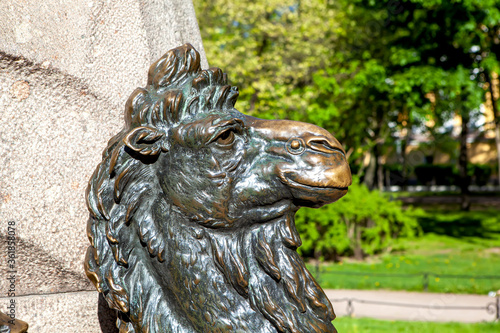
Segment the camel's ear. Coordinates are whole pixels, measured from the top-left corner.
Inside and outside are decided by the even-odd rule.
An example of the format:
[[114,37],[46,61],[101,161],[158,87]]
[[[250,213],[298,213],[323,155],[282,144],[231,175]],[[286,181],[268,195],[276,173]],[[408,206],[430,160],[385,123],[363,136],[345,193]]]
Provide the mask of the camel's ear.
[[160,150],[166,151],[168,150],[167,143],[165,139],[165,134],[153,128],[149,127],[142,126],[136,128],[129,132],[123,140],[126,146],[134,151],[143,155],[157,155]]

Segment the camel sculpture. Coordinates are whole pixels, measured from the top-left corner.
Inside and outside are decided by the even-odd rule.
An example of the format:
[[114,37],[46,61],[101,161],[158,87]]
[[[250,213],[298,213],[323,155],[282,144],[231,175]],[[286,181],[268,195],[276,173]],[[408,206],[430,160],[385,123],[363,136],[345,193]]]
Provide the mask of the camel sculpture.
[[336,317],[331,304],[296,252],[301,243],[293,218],[300,206],[318,207],[335,201],[345,195],[351,182],[350,170],[342,146],[329,132],[312,124],[283,120],[262,120],[242,114],[234,108],[239,89],[227,85],[226,75],[218,68],[200,69],[200,54],[187,43],[170,51],[150,67],[147,87],[136,89],[126,103],[124,128],[109,141],[102,160],[90,180],[86,195],[90,216],[87,229],[90,242],[85,261],[86,274],[111,307],[118,311],[117,326],[121,332],[167,332],[171,333],[216,332],[291,332],[295,333],[336,332],[331,322]]

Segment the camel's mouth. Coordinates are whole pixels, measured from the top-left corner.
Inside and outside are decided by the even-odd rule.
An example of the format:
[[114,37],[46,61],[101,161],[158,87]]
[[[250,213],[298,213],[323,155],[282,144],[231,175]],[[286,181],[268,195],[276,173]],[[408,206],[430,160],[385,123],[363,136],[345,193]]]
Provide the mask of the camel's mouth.
[[295,181],[287,177],[287,184],[294,199],[294,204],[297,206],[314,207],[316,208],[336,201],[345,195],[349,191],[347,186],[319,186],[303,184],[298,181]]
[[[326,154],[322,151],[318,153],[317,151],[310,149],[305,149],[303,153],[297,157],[294,156],[293,163],[281,163],[277,165],[277,172],[281,181],[288,187],[294,199],[303,201],[305,206],[318,207],[333,202],[339,199],[347,193],[347,188],[352,184],[351,172],[345,156],[342,152],[337,149],[332,148],[330,153]],[[326,149],[326,145],[321,146]]]

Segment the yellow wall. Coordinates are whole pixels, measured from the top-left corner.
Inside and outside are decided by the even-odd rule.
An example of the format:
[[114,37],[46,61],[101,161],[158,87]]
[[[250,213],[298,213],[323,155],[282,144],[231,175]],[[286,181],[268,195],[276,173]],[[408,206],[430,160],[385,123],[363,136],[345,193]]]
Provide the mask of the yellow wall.
[[483,142],[475,143],[470,146],[468,150],[468,154],[470,163],[479,164],[495,164],[497,160],[497,151],[495,145],[495,141],[491,142]]

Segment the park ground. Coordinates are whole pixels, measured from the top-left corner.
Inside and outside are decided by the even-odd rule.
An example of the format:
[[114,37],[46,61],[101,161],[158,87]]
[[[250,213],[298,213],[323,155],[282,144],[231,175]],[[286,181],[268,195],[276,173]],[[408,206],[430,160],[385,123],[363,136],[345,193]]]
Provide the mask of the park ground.
[[[417,196],[404,198],[406,202],[424,208],[425,214],[418,218],[423,233],[419,237],[397,241],[386,252],[358,261],[348,258],[342,258],[337,262],[310,262],[309,267],[329,294],[330,299],[345,299],[342,301],[333,303],[339,317],[335,322],[339,332],[365,332],[369,333],[384,332],[500,332],[500,322],[493,322],[496,315],[486,313],[486,304],[494,303],[496,299],[486,296],[500,289],[500,201],[493,196],[486,196],[484,200],[477,199],[470,212],[459,211],[453,195],[444,196]],[[346,313],[346,298],[377,301],[391,301],[397,303],[461,306],[484,307],[484,311],[480,309],[460,312],[456,309],[435,311],[428,308],[414,308],[407,309],[410,314],[398,316],[398,312],[405,312],[404,308],[354,303],[354,311],[351,318]],[[467,296],[478,299],[479,304],[469,300]],[[423,311],[433,316],[420,315]],[[399,295],[391,291],[403,291]],[[358,317],[370,317],[379,319],[363,318]]]

